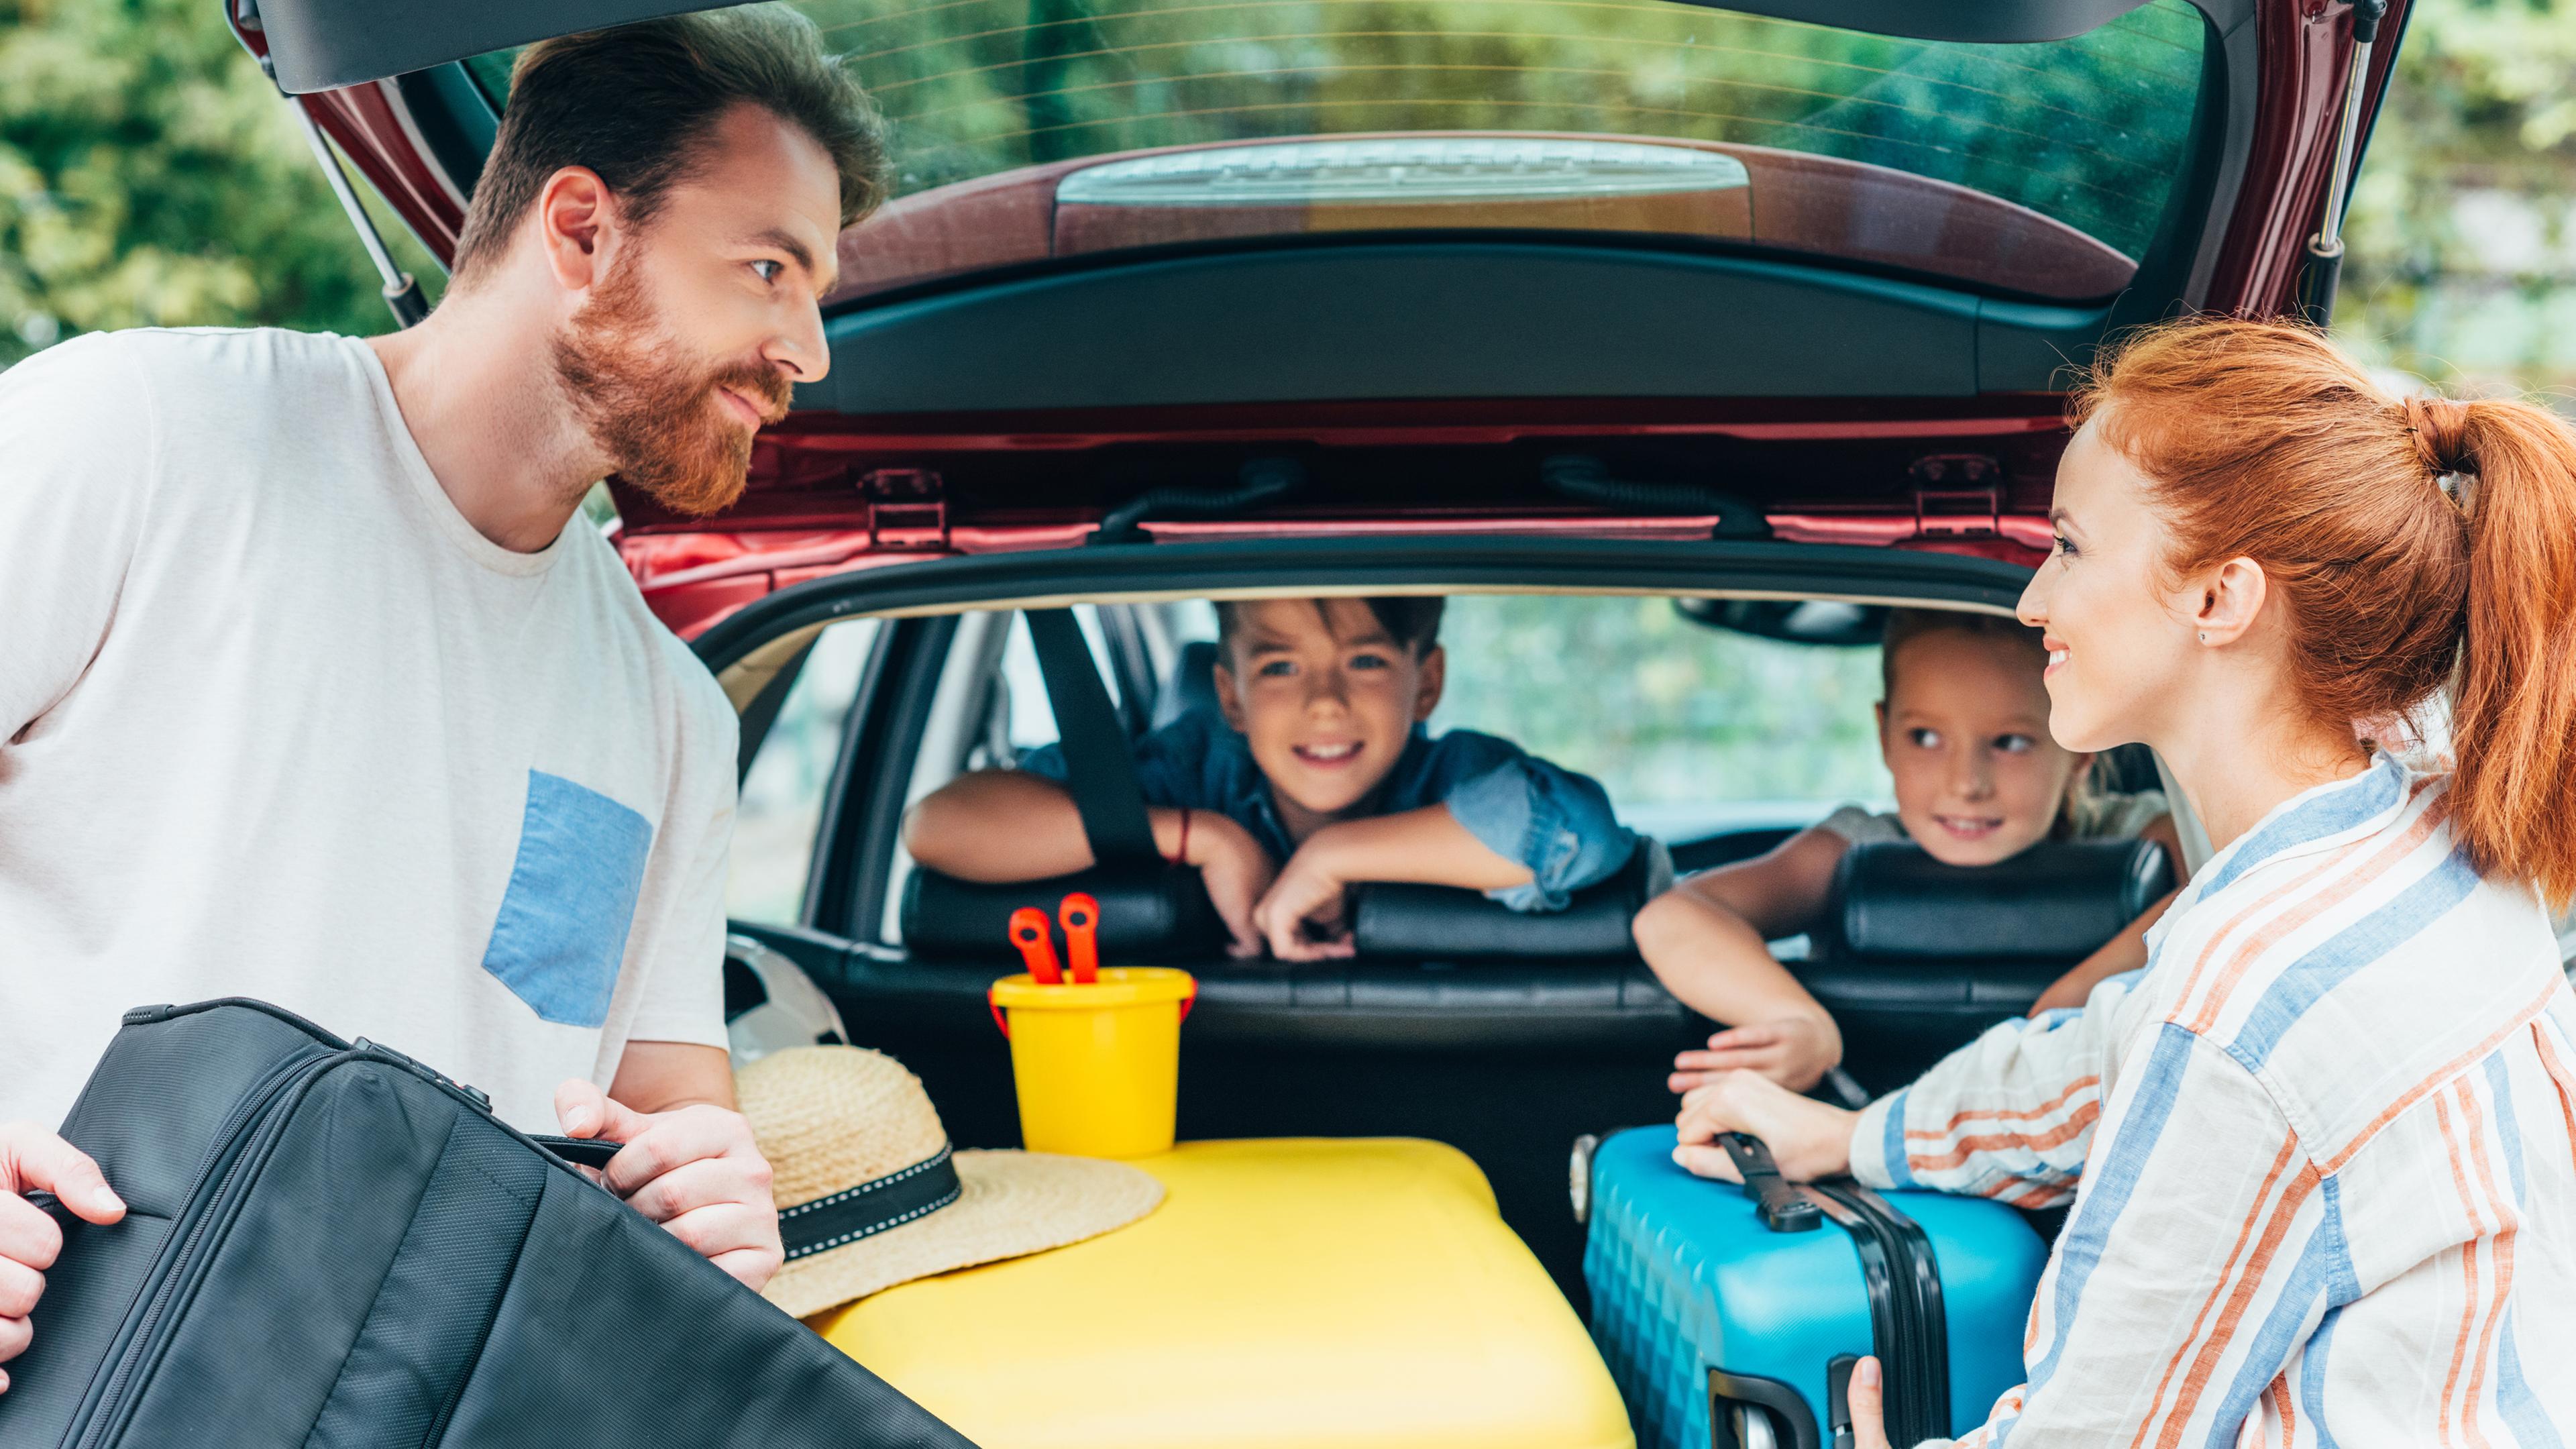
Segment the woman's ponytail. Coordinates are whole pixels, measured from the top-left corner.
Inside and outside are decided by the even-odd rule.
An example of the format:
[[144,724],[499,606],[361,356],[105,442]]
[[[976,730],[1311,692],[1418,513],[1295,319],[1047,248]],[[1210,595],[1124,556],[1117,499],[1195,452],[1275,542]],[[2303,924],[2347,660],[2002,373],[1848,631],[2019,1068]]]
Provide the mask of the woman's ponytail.
[[2452,718],[2457,773],[2452,801],[2455,831],[2482,872],[2532,881],[2554,910],[2576,895],[2576,431],[2541,407],[2519,401],[2483,400],[2464,403],[2412,402],[2406,409],[2426,466],[2463,491],[2469,543],[2467,609]]
[[2099,417],[2102,435],[2144,473],[2174,532],[2166,563],[2176,578],[2239,556],[2260,562],[2287,613],[2286,668],[2295,703],[2323,730],[2370,725],[2414,734],[2421,707],[2450,691],[2451,829],[2483,875],[2532,883],[2553,907],[2576,895],[2576,428],[2525,401],[2393,399],[2369,374],[2311,328],[2238,319],[2196,317],[2147,327],[2100,354],[2073,399],[2072,422]]

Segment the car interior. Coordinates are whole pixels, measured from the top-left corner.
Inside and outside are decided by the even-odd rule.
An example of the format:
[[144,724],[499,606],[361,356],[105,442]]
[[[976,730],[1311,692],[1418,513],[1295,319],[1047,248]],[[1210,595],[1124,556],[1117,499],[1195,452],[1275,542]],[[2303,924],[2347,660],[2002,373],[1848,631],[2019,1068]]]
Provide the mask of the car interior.
[[[1192,1138],[1420,1136],[1463,1148],[1490,1178],[1505,1219],[1580,1307],[1582,1230],[1567,1204],[1567,1149],[1579,1135],[1668,1120],[1676,1106],[1664,1083],[1673,1055],[1717,1029],[1669,997],[1634,951],[1628,921],[1675,876],[1759,855],[1845,801],[1886,803],[1873,716],[1886,594],[1792,597],[1583,589],[1512,591],[1452,592],[1442,633],[1450,685],[1430,728],[1475,727],[1599,780],[1648,846],[1557,914],[1522,916],[1465,889],[1380,885],[1355,892],[1353,959],[1313,963],[1229,960],[1192,872],[1106,866],[1064,881],[1101,899],[1103,960],[1183,966],[1200,980],[1199,1004],[1184,1030],[1179,1135]],[[1060,734],[1024,607],[863,612],[848,598],[731,622],[735,657],[719,674],[743,709],[745,774],[731,901],[736,930],[798,960],[835,999],[856,1043],[890,1051],[922,1076],[960,1145],[1017,1144],[1008,1047],[986,1012],[985,987],[1020,966],[1004,927],[1020,888],[969,885],[916,866],[900,843],[904,809],[966,770],[1004,767]],[[1895,1087],[1991,1023],[2026,1010],[2043,988],[2165,891],[2171,876],[2158,846],[2036,847],[1966,896],[1914,849],[1854,852],[1833,921],[1773,947],[1844,1026],[1846,1070],[1818,1090],[1850,1103]],[[1088,657],[1129,737],[1214,703],[1215,612],[1206,594],[1139,593],[1071,605]],[[2156,789],[2155,763],[2120,754],[2097,764],[2100,789]]]
[[[741,713],[741,788],[728,908],[737,939],[795,962],[832,999],[850,1042],[894,1055],[922,1078],[958,1147],[1018,1145],[1012,1060],[986,991],[1021,968],[1004,926],[1028,894],[925,871],[902,847],[906,810],[965,771],[1010,766],[1042,744],[1125,738],[1212,706],[1213,600],[1411,593],[1447,597],[1448,693],[1431,727],[1480,729],[1597,780],[1648,847],[1557,914],[1524,917],[1466,890],[1378,885],[1353,895],[1354,956],[1306,965],[1226,957],[1194,880],[1115,862],[1043,886],[1096,896],[1104,961],[1185,967],[1199,986],[1180,1038],[1180,1138],[1430,1138],[1473,1158],[1510,1229],[1587,1315],[1577,1139],[1672,1120],[1671,1058],[1713,1030],[1658,985],[1627,931],[1636,909],[1678,875],[1760,855],[1843,803],[1887,804],[1872,717],[1884,611],[1901,605],[2009,614],[2045,548],[2068,367],[2108,336],[2183,308],[2267,314],[2332,306],[2332,266],[2301,263],[2342,146],[2364,143],[2394,45],[2355,51],[2334,7],[2255,0],[1738,0],[1737,5],[1520,0],[1081,4],[1076,0],[791,0],[866,84],[895,136],[893,199],[841,241],[838,290],[821,300],[833,365],[754,446],[747,495],[714,520],[680,515],[615,482],[618,548],[656,614],[700,653]],[[1818,1091],[1844,1102],[1893,1089],[2039,992],[2158,897],[2207,842],[2175,798],[2184,862],[2133,841],[2041,845],[1969,882],[1900,845],[1849,851],[1827,920],[1772,949],[1838,1019],[1846,1060]],[[526,41],[676,7],[662,0],[455,8],[389,27],[331,0],[235,0],[237,31],[434,252],[452,249]],[[2096,760],[2096,789],[2158,789],[2159,763],[2132,747]],[[1075,670],[1043,658],[1029,619],[1067,609],[1084,645]],[[936,1369],[990,1378],[983,1339]]]

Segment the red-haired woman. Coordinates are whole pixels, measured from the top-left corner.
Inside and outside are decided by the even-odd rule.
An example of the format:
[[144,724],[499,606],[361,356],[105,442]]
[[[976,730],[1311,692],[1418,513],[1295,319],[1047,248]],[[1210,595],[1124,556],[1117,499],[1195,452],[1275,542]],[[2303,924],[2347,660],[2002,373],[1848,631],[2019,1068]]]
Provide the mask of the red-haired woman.
[[[2076,751],[2143,740],[2165,759],[2218,849],[2150,936],[2151,964],[2098,986],[2083,1009],[2000,1025],[1905,1089],[1854,1115],[1737,1073],[1686,1098],[1679,1156],[1692,1170],[1727,1176],[1708,1142],[1724,1129],[1761,1133],[1791,1173],[1982,1194],[2033,1206],[2075,1201],[2027,1326],[2025,1383],[1967,1443],[2195,1446],[2244,1443],[2559,1445],[2576,1429],[2576,1011],[2544,908],[2576,893],[2576,433],[2521,401],[2395,401],[2315,333],[2282,325],[2199,319],[2150,329],[2102,357],[2079,396],[2055,494],[2056,549],[2023,596],[2021,616],[2047,633],[2053,735]],[[2447,701],[2452,761],[2403,760],[2358,740]],[[1864,1374],[1855,1411],[1876,1407],[1875,1375]]]

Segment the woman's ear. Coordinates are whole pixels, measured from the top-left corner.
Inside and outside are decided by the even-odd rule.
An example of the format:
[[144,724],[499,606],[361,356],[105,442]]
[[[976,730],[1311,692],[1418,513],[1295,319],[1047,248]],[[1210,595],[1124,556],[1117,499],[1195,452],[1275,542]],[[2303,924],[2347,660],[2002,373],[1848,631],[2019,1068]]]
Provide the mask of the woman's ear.
[[2237,556],[2206,572],[2196,586],[2190,621],[2198,643],[2213,648],[2236,643],[2251,629],[2268,597],[2268,579],[2261,565],[2250,558]]
[[1417,667],[1417,686],[1413,717],[1416,723],[1426,722],[1435,710],[1441,698],[1445,685],[1445,650],[1435,643],[1422,657]]

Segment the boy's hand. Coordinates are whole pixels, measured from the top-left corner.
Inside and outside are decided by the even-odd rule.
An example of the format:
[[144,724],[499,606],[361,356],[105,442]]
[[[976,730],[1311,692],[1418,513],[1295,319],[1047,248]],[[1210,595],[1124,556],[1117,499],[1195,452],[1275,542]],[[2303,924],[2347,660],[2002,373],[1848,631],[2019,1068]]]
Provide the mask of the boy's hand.
[[1254,910],[1254,922],[1275,957],[1286,962],[1347,958],[1356,952],[1344,915],[1346,883],[1332,864],[1331,827],[1312,836],[1295,852]]
[[1830,1021],[1808,1016],[1793,1016],[1720,1031],[1709,1038],[1706,1049],[1679,1052],[1667,1086],[1677,1094],[1687,1094],[1731,1070],[1751,1070],[1798,1093],[1811,1089],[1841,1058],[1839,1033]]
[[1256,923],[1256,908],[1275,880],[1278,870],[1270,856],[1248,830],[1230,818],[1213,811],[1192,810],[1185,862],[1197,868],[1212,905],[1232,936],[1228,954],[1239,959],[1258,957],[1263,951],[1263,936]]
[[1716,1137],[1727,1132],[1743,1132],[1762,1139],[1785,1178],[1803,1183],[1848,1172],[1850,1137],[1858,1113],[1799,1095],[1757,1073],[1742,1070],[1723,1073],[1686,1096],[1677,1122],[1678,1144],[1673,1155],[1678,1164],[1697,1175],[1729,1181],[1742,1180]]

